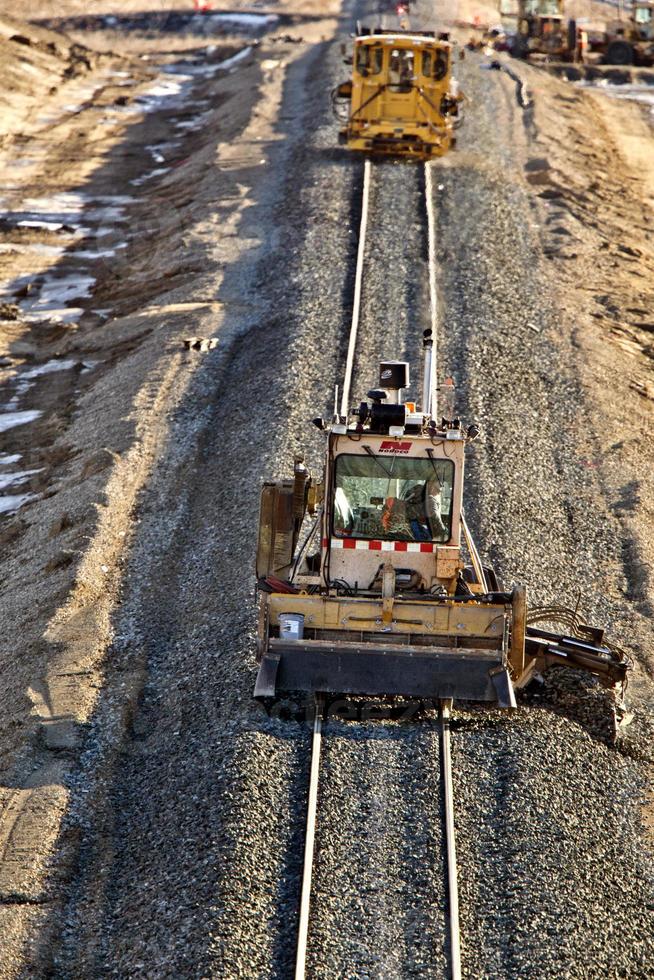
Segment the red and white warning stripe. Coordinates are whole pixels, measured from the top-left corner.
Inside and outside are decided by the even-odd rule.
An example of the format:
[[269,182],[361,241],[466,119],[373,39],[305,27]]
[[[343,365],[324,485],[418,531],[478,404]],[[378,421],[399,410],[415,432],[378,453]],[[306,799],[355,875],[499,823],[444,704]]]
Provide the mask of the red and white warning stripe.
[[[434,553],[437,547],[433,542],[389,541],[383,540],[367,540],[347,538],[331,538],[331,549],[343,549],[404,552]],[[328,542],[326,538],[323,542],[323,547],[327,547]]]

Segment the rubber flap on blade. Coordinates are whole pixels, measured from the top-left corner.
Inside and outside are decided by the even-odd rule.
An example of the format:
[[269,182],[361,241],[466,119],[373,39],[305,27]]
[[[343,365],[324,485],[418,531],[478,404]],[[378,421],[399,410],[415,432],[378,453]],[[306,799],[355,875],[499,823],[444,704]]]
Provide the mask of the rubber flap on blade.
[[498,707],[503,708],[515,709],[517,705],[513,684],[506,668],[503,667],[490,672],[491,679],[496,693]]
[[264,656],[260,665],[255,686],[254,693],[254,698],[274,697],[276,693],[277,676],[280,663],[280,654],[269,653]]

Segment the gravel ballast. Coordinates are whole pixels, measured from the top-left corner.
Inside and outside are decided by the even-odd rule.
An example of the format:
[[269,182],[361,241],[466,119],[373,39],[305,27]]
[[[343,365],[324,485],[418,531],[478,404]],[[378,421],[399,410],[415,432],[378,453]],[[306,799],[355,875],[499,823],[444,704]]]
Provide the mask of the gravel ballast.
[[[238,234],[262,243],[226,270],[219,300],[247,299],[243,311],[234,303],[220,346],[205,357],[172,420],[168,447],[140,504],[135,541],[118,610],[107,688],[86,741],[66,837],[80,847],[50,965],[55,976],[158,976],[285,977],[292,976],[311,733],[305,721],[270,718],[253,702],[255,617],[252,569],[260,482],[289,474],[294,451],[305,448],[310,468],[320,471],[322,444],[308,420],[331,410],[333,383],[340,382],[346,345],[362,163],[338,149],[326,93],[344,74],[337,43],[308,49],[288,70],[282,111],[289,138],[270,148],[271,166],[254,205],[245,213]],[[593,438],[574,371],[575,351],[566,344],[520,182],[522,121],[508,81],[468,60],[460,75],[472,101],[456,154],[435,165],[442,311],[439,350],[442,373],[456,376],[462,416],[485,427],[469,470],[468,519],[505,581],[524,580],[540,601],[575,599],[583,581],[589,616],[621,622],[621,557],[611,514],[591,473],[579,464],[575,439]],[[466,977],[592,977],[653,975],[651,868],[643,854],[637,815],[644,776],[640,764],[605,744],[605,698],[585,683],[579,717],[568,718],[554,710],[572,702],[564,679],[551,682],[515,715],[456,711],[452,736]],[[445,932],[437,738],[433,715],[415,722],[327,723],[309,961],[314,977],[443,977]],[[387,163],[375,168],[369,258],[354,398],[376,385],[378,359],[407,357],[418,382],[417,349],[427,320],[425,234],[420,215],[421,175],[416,166]],[[138,674],[143,683],[123,737],[126,680]]]
[[[576,607],[626,646],[629,617],[627,576],[622,564],[620,530],[597,475],[584,463],[593,456],[594,421],[586,411],[576,363],[579,354],[571,341],[555,285],[542,263],[537,230],[543,215],[534,209],[518,176],[529,127],[507,78],[495,85],[471,58],[462,74],[462,85],[475,104],[461,133],[459,155],[444,172],[436,193],[442,310],[439,348],[458,386],[457,407],[465,419],[482,423],[482,436],[471,457],[467,481],[469,522],[504,582],[526,582],[530,605],[553,603]],[[644,769],[608,745],[610,700],[583,673],[554,673],[537,701],[548,708],[521,709],[514,717],[462,718],[453,737],[461,872],[465,969],[469,976],[588,977],[651,975],[654,958],[651,861],[641,846],[639,805],[644,787]],[[505,135],[517,132],[512,151]]]

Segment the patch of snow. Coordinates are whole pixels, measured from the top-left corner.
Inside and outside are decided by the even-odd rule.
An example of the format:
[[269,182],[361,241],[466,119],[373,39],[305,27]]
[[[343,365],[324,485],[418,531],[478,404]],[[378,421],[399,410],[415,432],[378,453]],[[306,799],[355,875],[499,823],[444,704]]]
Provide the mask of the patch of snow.
[[22,205],[29,211],[39,212],[44,215],[51,214],[59,215],[63,213],[78,215],[82,210],[89,199],[88,195],[76,192],[63,192],[47,197],[25,198]]
[[17,223],[17,227],[39,228],[44,230],[57,231],[61,230],[63,227],[63,222],[59,222],[33,219],[35,220],[22,220]]
[[176,104],[181,103],[184,91],[192,79],[189,75],[179,74],[174,79],[169,76],[160,76],[160,80],[135,99],[135,103],[145,112],[154,112],[164,107],[171,108]]
[[269,25],[276,23],[278,19],[277,15],[242,13],[212,13],[203,16],[208,20],[226,23],[232,23],[248,27],[263,28]]
[[8,253],[15,252],[24,254],[29,252],[46,256],[57,257],[63,254],[65,250],[64,246],[45,245],[40,243],[30,243],[26,244],[0,244],[0,253]]
[[96,281],[94,277],[73,275],[65,278],[46,280],[41,287],[38,298],[25,307],[30,310],[58,308],[62,305],[66,305],[70,300],[90,297],[92,288]]
[[8,514],[16,512],[19,509],[26,503],[32,500],[36,499],[36,495],[29,493],[27,494],[13,495],[0,497],[0,514]]
[[92,198],[92,202],[110,205],[125,205],[133,203],[138,199],[133,196],[129,195],[100,195]]
[[102,208],[94,208],[85,212],[85,220],[97,222],[110,221],[119,221],[123,222],[127,220],[123,207],[115,207],[107,206]]
[[618,84],[610,81],[609,79],[604,78],[594,82],[583,81],[578,83],[581,87],[590,88],[601,89],[602,93],[614,99],[635,101],[647,105],[651,106],[651,111],[654,115],[654,85],[640,84]]
[[156,168],[148,173],[143,175],[140,177],[130,180],[130,183],[135,186],[139,186],[148,181],[169,172],[171,168],[169,166],[164,168]]
[[42,468],[29,470],[5,474],[0,474],[0,492],[11,486],[23,484],[29,479],[29,477],[42,471]]
[[83,308],[73,307],[56,309],[48,309],[40,311],[26,313],[24,317],[27,322],[34,323],[48,322],[59,323],[70,323],[75,321],[81,317],[86,312]]
[[33,422],[43,414],[41,410],[30,410],[19,412],[0,412],[0,432],[8,431],[9,429]]
[[[146,148],[155,163],[165,163],[166,161],[164,156],[154,147],[148,147]],[[134,181],[131,182],[134,183]]]
[[78,362],[71,360],[52,360],[43,364],[35,366],[27,371],[23,372],[19,375],[19,379],[30,379],[44,375],[61,371],[69,370],[74,367]]
[[246,58],[250,54],[252,50],[251,46],[248,46],[231,57],[221,62],[217,67],[223,70],[227,70]]
[[94,261],[114,256],[117,248],[125,248],[127,244],[122,244],[113,249],[109,249],[92,251],[82,250],[73,252],[70,256],[76,259],[81,259],[89,261]]
[[213,111],[211,110],[199,115],[189,120],[182,120],[175,123],[175,128],[182,130],[191,130],[202,127],[213,115]]

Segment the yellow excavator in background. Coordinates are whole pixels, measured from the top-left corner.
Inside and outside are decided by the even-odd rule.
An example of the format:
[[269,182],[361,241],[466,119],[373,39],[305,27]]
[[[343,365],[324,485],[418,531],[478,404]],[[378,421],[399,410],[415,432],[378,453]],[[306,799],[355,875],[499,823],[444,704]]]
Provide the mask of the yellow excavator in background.
[[627,18],[619,17],[600,26],[587,25],[578,29],[578,60],[587,63],[597,62],[619,66],[654,66],[654,3],[641,0],[632,4]]
[[509,36],[509,50],[514,57],[527,58],[533,54],[544,55],[557,60],[572,60],[576,49],[577,39],[577,26],[575,21],[566,19],[564,11],[564,0],[500,0],[500,12],[501,20]]
[[654,3],[649,0],[636,0],[629,9],[628,16],[623,16],[620,10],[618,18],[602,23],[582,23],[565,17],[563,0],[500,0],[500,16],[509,36],[508,46],[513,57],[528,58],[532,55],[548,57],[555,60],[623,66],[654,66]]

